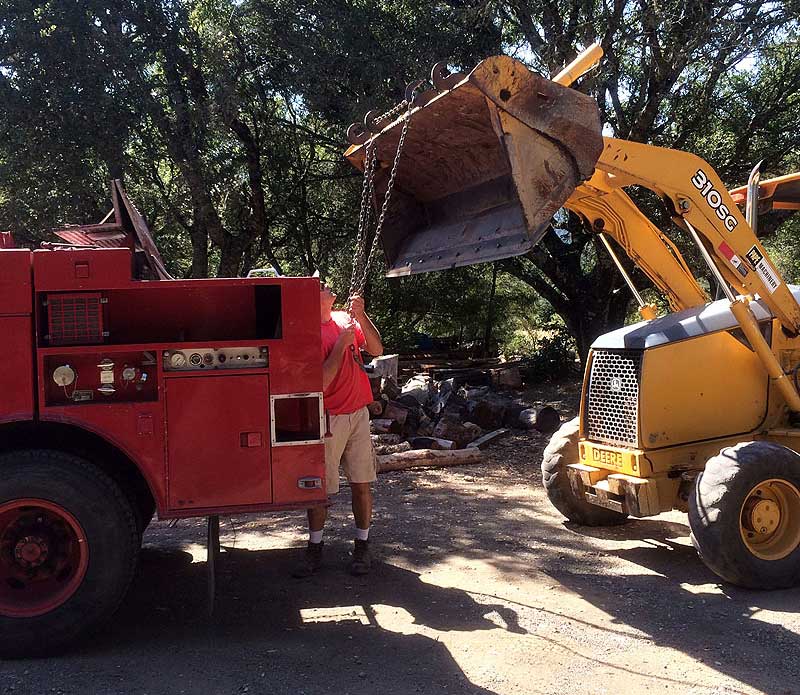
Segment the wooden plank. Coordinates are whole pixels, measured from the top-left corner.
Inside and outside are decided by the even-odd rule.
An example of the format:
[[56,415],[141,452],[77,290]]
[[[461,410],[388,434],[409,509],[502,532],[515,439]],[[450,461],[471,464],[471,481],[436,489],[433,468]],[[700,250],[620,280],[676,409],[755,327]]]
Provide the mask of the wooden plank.
[[475,440],[467,445],[467,449],[474,448],[483,449],[490,443],[506,437],[510,433],[510,429],[500,428],[484,435]]

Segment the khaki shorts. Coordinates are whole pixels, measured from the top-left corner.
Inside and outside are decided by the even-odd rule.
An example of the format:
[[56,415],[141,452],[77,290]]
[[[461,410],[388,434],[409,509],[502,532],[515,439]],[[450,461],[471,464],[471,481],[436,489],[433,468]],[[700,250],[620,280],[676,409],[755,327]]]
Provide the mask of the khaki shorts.
[[376,459],[370,436],[369,411],[364,407],[352,414],[330,415],[330,429],[332,436],[325,438],[325,448],[327,492],[331,496],[339,491],[339,467],[341,467],[349,483],[369,483],[376,480]]

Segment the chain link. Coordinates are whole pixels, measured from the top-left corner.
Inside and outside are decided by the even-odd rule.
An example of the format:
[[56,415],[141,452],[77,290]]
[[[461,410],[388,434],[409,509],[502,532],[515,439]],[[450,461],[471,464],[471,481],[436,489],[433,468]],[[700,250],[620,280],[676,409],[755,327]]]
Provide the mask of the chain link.
[[404,99],[393,107],[373,120],[373,124],[378,124],[387,119],[399,113],[408,107],[408,102]]
[[361,250],[364,245],[367,230],[371,219],[374,171],[376,160],[376,148],[370,143],[366,150],[365,165],[360,208],[358,230],[356,244],[356,256],[354,260],[351,273],[350,286],[351,291],[349,296],[352,296],[352,289],[356,286],[358,279],[363,271],[364,256]]
[[[369,250],[366,249],[367,241],[366,237],[370,213],[372,194],[375,188],[373,183],[376,154],[376,148],[374,143],[369,146],[367,156],[368,162],[365,166],[365,178],[362,190],[362,208],[359,219],[359,229],[357,241],[356,256],[351,277],[351,285],[349,295],[362,294],[368,277],[371,263],[380,240],[383,225],[391,197],[402,151],[409,126],[412,104],[406,101],[397,106],[405,105],[406,109],[405,120],[402,129],[379,215],[375,227],[374,235]],[[384,115],[386,116],[397,111],[398,107]]]

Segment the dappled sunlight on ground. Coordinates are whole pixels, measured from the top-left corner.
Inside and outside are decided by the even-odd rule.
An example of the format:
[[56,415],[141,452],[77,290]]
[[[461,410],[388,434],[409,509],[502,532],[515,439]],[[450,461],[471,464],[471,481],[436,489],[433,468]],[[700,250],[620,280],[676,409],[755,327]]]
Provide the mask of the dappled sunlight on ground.
[[[372,540],[376,561],[371,576],[356,578],[346,575],[352,532],[347,488],[334,506],[326,535],[325,568],[312,579],[298,582],[289,576],[305,542],[303,513],[222,519],[216,615],[207,617],[204,521],[153,524],[147,533],[138,576],[119,615],[107,629],[62,658],[38,661],[33,679],[27,662],[6,662],[0,672],[0,693],[40,693],[59,682],[61,693],[245,693],[520,693],[794,693],[800,671],[800,591],[751,592],[720,584],[691,548],[685,516],[676,513],[608,528],[583,528],[564,523],[542,491],[538,466],[546,436],[521,431],[491,447],[484,465],[400,472],[380,476]],[[66,681],[60,676],[66,668],[74,676]]]

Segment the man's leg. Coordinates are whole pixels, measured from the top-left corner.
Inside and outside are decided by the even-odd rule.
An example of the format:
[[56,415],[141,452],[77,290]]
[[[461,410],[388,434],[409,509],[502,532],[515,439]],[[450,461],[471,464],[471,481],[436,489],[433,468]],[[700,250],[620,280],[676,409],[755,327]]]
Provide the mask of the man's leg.
[[352,506],[356,528],[355,529],[356,537],[354,543],[353,557],[350,566],[350,573],[357,576],[369,574],[371,568],[371,556],[368,539],[372,513],[373,498],[370,483],[355,483],[351,482]]
[[[292,575],[297,578],[303,578],[308,577],[315,573],[322,565],[323,531],[327,515],[327,506],[312,507],[307,510],[309,537],[303,558],[299,565],[294,568]],[[349,423],[339,416],[333,415],[330,419],[330,427],[332,436],[325,439],[326,491],[329,496],[339,492],[339,463],[349,435]]]
[[[373,499],[370,483],[350,483],[352,495],[352,508],[357,531],[360,530],[368,532],[371,522],[373,507]],[[366,540],[366,537],[361,540]]]
[[371,485],[376,479],[376,461],[370,435],[368,410],[364,408],[351,415],[351,435],[343,454],[342,463],[350,483],[352,498],[352,506],[355,524],[355,545],[350,570],[353,575],[364,575],[370,571],[371,563],[368,540],[373,504]]
[[307,511],[309,532],[310,536],[309,540],[313,543],[318,543],[322,541],[322,535],[327,516],[327,506],[310,508]]

